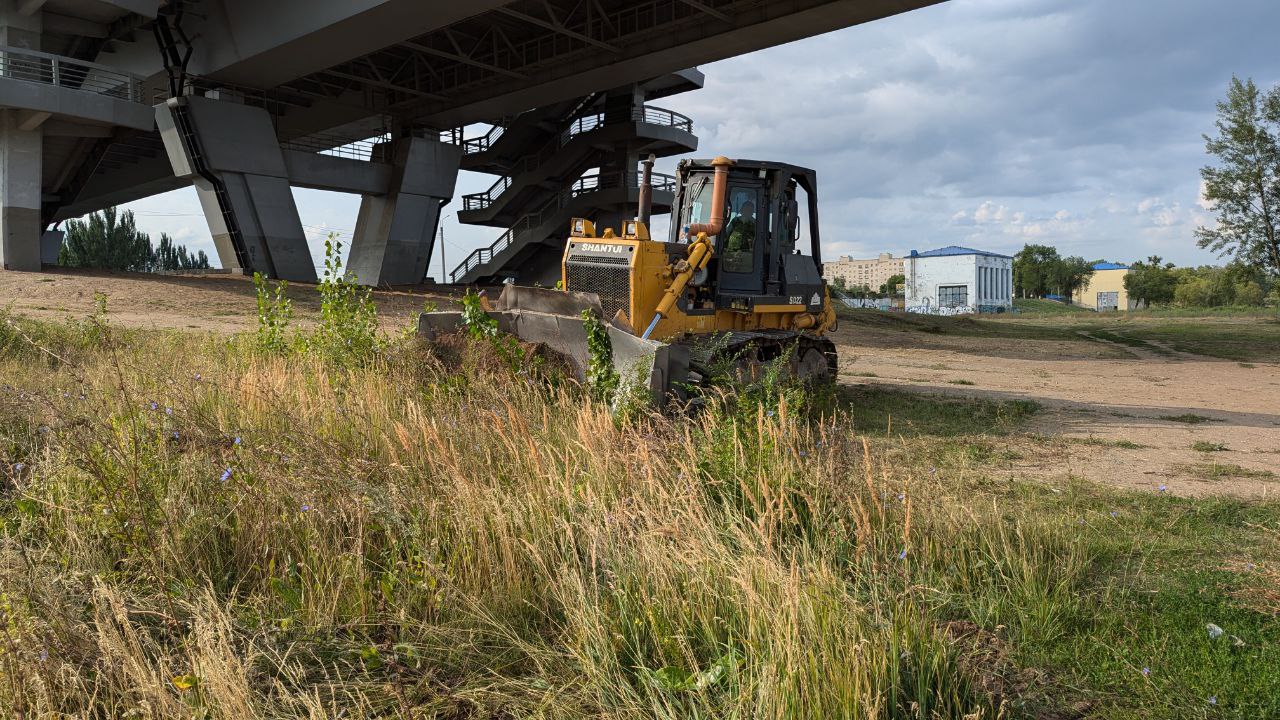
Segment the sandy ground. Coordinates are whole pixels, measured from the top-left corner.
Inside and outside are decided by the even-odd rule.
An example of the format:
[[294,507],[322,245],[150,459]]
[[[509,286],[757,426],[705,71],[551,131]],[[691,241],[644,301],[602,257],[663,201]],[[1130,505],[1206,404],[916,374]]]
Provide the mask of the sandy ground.
[[[110,319],[126,326],[232,332],[254,329],[256,322],[256,294],[250,277],[228,275],[192,276],[167,276],[95,271],[57,270],[39,273],[0,272],[0,307],[24,316],[48,320],[85,316],[93,311],[96,293],[107,294]],[[421,309],[428,296],[442,305],[449,302],[447,297],[436,296],[424,288],[377,292],[376,299],[382,323],[389,327],[407,324]],[[313,320],[319,314],[319,302],[313,286],[290,285],[288,292],[296,318],[303,323]]]
[[[1181,353],[1173,355],[1081,338],[1079,342],[929,336],[918,340],[909,333],[854,326],[835,333],[841,352],[841,382],[869,383],[913,391],[1036,401],[1044,407],[1025,428],[1027,432],[1070,439],[1065,443],[1047,443],[1036,437],[1024,438],[1017,448],[1025,459],[1011,463],[1010,473],[1051,478],[1077,477],[1139,489],[1197,496],[1219,494],[1258,497],[1280,494],[1280,365],[1257,363],[1248,368],[1236,362]],[[1197,441],[1225,445],[1226,451],[1204,452],[1191,449]],[[1193,425],[1163,418],[1196,415],[1210,420]],[[1120,441],[1142,445],[1135,449],[1114,446]]]
[[[1076,340],[1015,340],[927,334],[849,324],[834,335],[841,357],[841,381],[850,384],[871,383],[914,391],[1037,401],[1045,408],[1015,442],[1022,459],[1012,462],[1008,472],[1054,480],[1072,476],[1155,492],[1164,484],[1168,492],[1189,495],[1227,494],[1258,498],[1280,492],[1280,365],[1259,363],[1252,367],[1208,357],[1152,352],[1084,337]],[[249,330],[255,326],[255,297],[251,281],[239,276],[165,277],[93,272],[63,271],[39,273],[0,272],[0,306],[21,315],[46,319],[84,316],[93,310],[95,292],[107,294],[111,321],[131,326],[225,332]],[[377,292],[376,297],[384,327],[408,326],[428,295],[443,308],[452,299],[426,288]],[[291,287],[296,317],[305,323],[319,312],[313,287]],[[1229,449],[1211,454],[1191,449],[1195,442],[1221,443]],[[1212,420],[1195,425],[1160,418],[1196,415]],[[1143,446],[1135,449],[1114,446],[1122,441]],[[1039,436],[1062,437],[1065,441],[1047,442]]]

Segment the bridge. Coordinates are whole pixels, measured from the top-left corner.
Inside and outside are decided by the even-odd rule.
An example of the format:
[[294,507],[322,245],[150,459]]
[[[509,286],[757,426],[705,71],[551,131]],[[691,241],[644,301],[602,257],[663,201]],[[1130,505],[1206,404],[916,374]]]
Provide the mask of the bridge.
[[[702,86],[698,65],[934,4],[936,0],[377,0],[0,0],[0,266],[34,272],[56,259],[60,222],[101,208],[188,186],[196,187],[222,266],[291,280],[315,281],[315,274],[290,187],[311,187],[361,195],[350,266],[366,284],[416,284],[427,274],[442,206],[451,201],[459,168],[493,173],[496,181],[489,191],[465,198],[458,218],[503,230],[492,247],[480,249],[452,274],[456,282],[543,276],[567,213],[621,214],[635,200],[637,159],[644,153],[677,154],[697,148],[691,121],[653,101]],[[480,123],[494,129],[470,138],[465,129]]]

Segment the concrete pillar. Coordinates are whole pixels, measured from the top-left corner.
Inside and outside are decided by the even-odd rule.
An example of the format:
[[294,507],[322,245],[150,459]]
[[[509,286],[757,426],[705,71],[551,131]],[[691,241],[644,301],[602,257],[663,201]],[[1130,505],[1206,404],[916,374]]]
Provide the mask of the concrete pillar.
[[425,279],[432,256],[441,209],[452,198],[462,151],[456,146],[422,138],[405,138],[378,145],[373,160],[391,163],[394,169],[387,195],[363,195],[347,269],[363,285],[411,285],[420,283]]
[[[43,228],[41,217],[43,135],[38,122],[16,110],[0,110],[0,266],[12,270],[40,271],[41,267],[40,241]],[[39,11],[22,13],[22,4],[17,0],[0,0],[0,45],[40,51],[41,47],[42,15]]]
[[37,271],[41,269],[41,240],[43,225],[41,216],[43,135],[41,129],[23,129],[23,121],[19,111],[0,111],[0,265],[9,270]]
[[191,180],[195,186],[223,268],[250,274],[258,271],[269,277],[293,281],[317,282],[316,271],[290,187],[286,166],[269,113],[260,108],[244,105],[231,99],[192,96],[173,99],[157,107],[157,124],[176,175]]
[[0,45],[36,51],[42,50],[43,13],[39,8],[43,3],[33,5],[30,0],[0,0]]

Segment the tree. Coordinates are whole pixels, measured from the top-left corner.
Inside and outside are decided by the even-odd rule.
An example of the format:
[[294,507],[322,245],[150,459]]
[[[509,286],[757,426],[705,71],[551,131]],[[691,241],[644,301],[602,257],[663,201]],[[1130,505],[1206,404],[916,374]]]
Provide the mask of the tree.
[[1269,275],[1280,276],[1280,145],[1276,139],[1280,134],[1280,86],[1263,94],[1251,79],[1244,82],[1233,76],[1225,100],[1218,103],[1217,136],[1204,136],[1207,153],[1217,159],[1219,165],[1202,167],[1201,174],[1204,184],[1204,198],[1212,204],[1218,219],[1216,228],[1199,227],[1196,231],[1199,247],[1213,250],[1264,270]]
[[62,266],[97,268],[143,272],[149,269],[151,258],[151,246],[148,236],[137,230],[133,211],[119,212],[112,206],[99,213],[92,213],[87,221],[73,220],[68,223],[59,262]]
[[133,212],[127,210],[121,213],[114,207],[90,214],[87,221],[73,220],[67,224],[66,234],[59,257],[59,265],[70,267],[94,268],[141,272],[150,272],[208,268],[209,261],[205,252],[191,253],[184,246],[178,245],[166,234],[162,234],[159,248],[153,248],[149,236],[137,229]]
[[1048,267],[1048,273],[1052,286],[1057,292],[1070,300],[1073,296],[1074,292],[1085,284],[1094,273],[1093,267],[1094,263],[1086,260],[1082,257],[1074,256],[1059,259]]
[[1173,271],[1174,263],[1164,264],[1160,256],[1151,256],[1144,262],[1136,262],[1131,267],[1131,271],[1124,277],[1124,285],[1131,299],[1148,307],[1167,304],[1173,301],[1178,280]]
[[888,296],[893,296],[898,294],[902,286],[905,282],[905,274],[896,274],[889,277],[886,281],[880,288],[879,292],[883,295]]
[[1020,297],[1042,297],[1051,292],[1054,286],[1053,271],[1060,258],[1056,248],[1049,246],[1028,244],[1014,257],[1012,269],[1015,293]]
[[186,247],[179,245],[166,233],[162,233],[160,242],[151,255],[150,272],[187,270],[192,269],[205,269],[210,267],[208,257],[204,251],[199,251],[194,254],[189,253]]

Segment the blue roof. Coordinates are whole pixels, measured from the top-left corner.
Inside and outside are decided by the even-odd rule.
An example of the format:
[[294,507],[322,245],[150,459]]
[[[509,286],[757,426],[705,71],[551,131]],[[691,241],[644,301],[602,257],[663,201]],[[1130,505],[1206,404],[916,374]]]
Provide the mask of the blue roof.
[[1093,265],[1092,269],[1096,271],[1113,270],[1127,270],[1131,268],[1126,265],[1108,262],[1101,262]]
[[977,255],[1007,258],[1011,258],[1011,256],[959,246],[947,246],[938,249],[922,252],[912,251],[910,256],[917,257],[935,257]]

